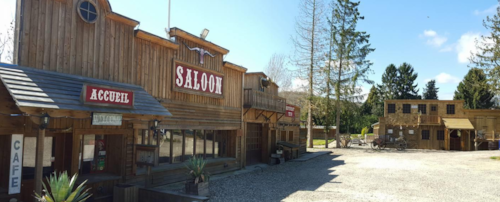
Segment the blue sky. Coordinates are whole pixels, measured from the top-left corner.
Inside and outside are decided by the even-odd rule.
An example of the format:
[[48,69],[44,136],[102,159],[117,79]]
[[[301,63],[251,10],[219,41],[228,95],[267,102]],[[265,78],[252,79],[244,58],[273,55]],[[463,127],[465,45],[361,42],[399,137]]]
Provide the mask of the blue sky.
[[[437,79],[437,85],[440,89],[439,95],[440,99],[451,99],[458,83],[468,71],[467,60],[470,51],[474,51],[474,38],[487,33],[482,24],[482,20],[488,15],[494,14],[497,0],[420,0],[416,1],[388,0],[361,0],[360,12],[366,19],[359,24],[359,30],[367,31],[371,36],[371,45],[377,50],[368,57],[375,63],[372,68],[374,72],[370,77],[378,84],[386,66],[392,63],[396,65],[406,62],[411,63],[419,75],[417,81],[420,88],[424,87],[426,79]],[[206,39],[230,50],[225,60],[247,67],[251,71],[263,71],[272,53],[292,54],[294,48],[290,40],[295,32],[295,18],[298,13],[299,0],[258,0],[246,1],[224,0],[211,1],[191,0],[172,0],[171,26],[180,28],[197,35],[205,28],[211,31]],[[164,29],[167,25],[168,0],[110,0],[113,10],[121,14],[140,21],[140,29],[165,37]],[[9,17],[14,11],[15,0],[0,0],[0,28],[3,29]],[[363,85],[365,91],[369,90],[370,85]]]

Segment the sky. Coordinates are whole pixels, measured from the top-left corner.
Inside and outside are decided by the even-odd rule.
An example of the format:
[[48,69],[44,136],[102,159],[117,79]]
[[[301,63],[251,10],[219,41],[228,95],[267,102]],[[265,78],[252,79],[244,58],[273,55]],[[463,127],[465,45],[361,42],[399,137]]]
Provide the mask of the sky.
[[[482,25],[482,20],[496,12],[495,8],[499,2],[495,0],[420,0],[416,1],[386,0],[361,0],[359,11],[366,19],[358,24],[358,30],[365,31],[371,35],[370,42],[375,51],[367,57],[374,63],[372,67],[373,73],[369,77],[379,85],[385,68],[391,63],[398,66],[404,62],[410,63],[418,74],[417,82],[421,94],[427,80],[436,79],[440,100],[452,99],[457,86],[469,69],[468,60],[471,51],[475,51],[474,39],[489,32]],[[246,1],[224,0],[207,1],[197,0],[171,0],[171,27],[177,27],[198,36],[204,28],[211,30],[206,39],[231,51],[224,59],[247,68],[249,72],[263,71],[273,53],[292,55],[294,48],[291,39],[295,33],[295,20],[299,10],[299,0],[258,0]],[[138,28],[164,37],[168,19],[168,0],[110,0],[113,11],[141,22]],[[15,11],[15,0],[0,0],[0,30],[5,30]],[[372,85],[363,84],[360,86],[366,94]],[[303,81],[292,78],[297,86]],[[297,68],[290,65],[290,69]]]

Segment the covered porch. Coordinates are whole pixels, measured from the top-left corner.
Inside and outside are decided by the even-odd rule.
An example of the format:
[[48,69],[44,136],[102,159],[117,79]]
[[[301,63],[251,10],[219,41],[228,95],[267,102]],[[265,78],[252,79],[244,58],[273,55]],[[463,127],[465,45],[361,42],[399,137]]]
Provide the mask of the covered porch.
[[472,145],[473,140],[474,142],[474,128],[471,122],[466,118],[444,118],[442,119],[446,129],[445,132],[445,150],[465,151],[469,151],[473,150]]

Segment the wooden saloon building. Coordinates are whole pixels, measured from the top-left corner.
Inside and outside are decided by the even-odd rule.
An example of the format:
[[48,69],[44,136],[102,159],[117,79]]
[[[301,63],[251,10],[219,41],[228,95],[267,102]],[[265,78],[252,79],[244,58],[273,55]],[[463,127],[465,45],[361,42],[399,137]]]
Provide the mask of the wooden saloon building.
[[149,186],[157,186],[188,179],[183,162],[194,155],[203,156],[208,161],[207,168],[212,175],[242,168],[243,120],[243,84],[245,68],[222,60],[229,50],[177,28],[170,29],[171,39],[166,39],[135,28],[140,22],[113,12],[107,0],[17,0],[14,65],[0,64],[0,157],[0,201],[8,201],[13,198],[23,201],[32,201],[33,190],[41,194],[41,179],[54,171],[67,171],[71,174],[79,173],[79,181],[87,180],[93,194],[92,201],[112,201],[113,186],[119,183],[132,183]]
[[373,125],[375,135],[381,137],[386,137],[387,140],[394,139],[403,136],[407,140],[409,148],[420,149],[452,150],[463,151],[469,151],[492,148],[499,149],[498,142],[500,139],[500,110],[492,110],[488,109],[480,110],[469,110],[463,108],[464,104],[464,100],[385,100],[384,117],[379,117],[379,122]]
[[[298,144],[300,107],[290,106],[295,113],[285,117],[286,101],[277,97],[278,86],[272,86],[262,89],[252,85],[260,82],[260,77],[248,75],[249,80],[245,79],[246,68],[222,60],[229,50],[178,28],[170,28],[170,39],[166,39],[135,28],[140,22],[113,12],[108,0],[17,0],[16,25],[14,48],[14,65],[0,64],[0,162],[0,202],[16,199],[20,201],[33,201],[33,191],[41,194],[41,180],[54,171],[66,171],[70,174],[79,174],[78,182],[88,180],[87,185],[93,194],[92,201],[112,201],[113,187],[119,183],[127,183],[150,187],[187,180],[184,162],[194,155],[201,156],[207,160],[207,171],[213,174],[241,169],[248,161],[247,154],[254,152],[255,138],[250,132],[259,127],[259,144],[261,162],[265,162],[278,139]],[[263,105],[262,101],[271,102]]]

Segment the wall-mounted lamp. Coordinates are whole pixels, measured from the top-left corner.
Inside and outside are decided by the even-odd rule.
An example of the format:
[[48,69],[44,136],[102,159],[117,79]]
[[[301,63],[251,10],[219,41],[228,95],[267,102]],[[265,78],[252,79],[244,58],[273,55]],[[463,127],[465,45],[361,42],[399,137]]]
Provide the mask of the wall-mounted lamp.
[[44,130],[45,129],[46,129],[49,124],[50,120],[50,116],[46,113],[41,117],[40,124],[40,129]]
[[203,29],[200,35],[201,38],[204,39],[206,38],[209,32],[209,30],[205,28],[206,29]]
[[152,130],[156,130],[160,121],[156,119],[155,119],[153,123],[153,127],[152,125],[150,129]]

